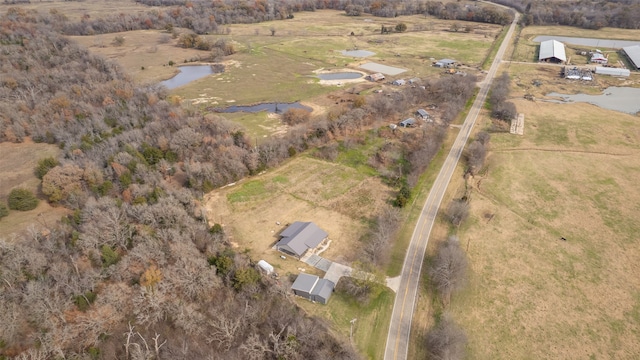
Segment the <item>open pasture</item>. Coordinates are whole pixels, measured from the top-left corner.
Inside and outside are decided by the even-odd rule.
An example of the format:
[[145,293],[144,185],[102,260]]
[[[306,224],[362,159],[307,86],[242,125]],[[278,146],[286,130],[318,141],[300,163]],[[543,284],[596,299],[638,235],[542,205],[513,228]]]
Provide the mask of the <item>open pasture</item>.
[[463,246],[467,248],[471,266],[469,287],[454,298],[450,309],[469,337],[469,353],[473,359],[503,359],[546,358],[580,359],[637,358],[640,354],[637,338],[640,331],[640,246],[637,235],[640,231],[637,218],[640,191],[635,181],[640,167],[640,123],[637,117],[605,110],[586,104],[554,104],[515,100],[518,111],[526,114],[524,137],[493,133],[486,173],[472,180],[471,225],[462,229],[460,236]]

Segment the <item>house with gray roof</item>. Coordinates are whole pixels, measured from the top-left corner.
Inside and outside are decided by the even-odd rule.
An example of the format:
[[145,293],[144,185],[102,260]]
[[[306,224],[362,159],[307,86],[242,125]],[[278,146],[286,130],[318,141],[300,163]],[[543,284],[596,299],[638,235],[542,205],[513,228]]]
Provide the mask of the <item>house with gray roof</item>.
[[564,44],[556,40],[548,40],[540,42],[539,55],[539,61],[543,62],[562,63],[567,61]]
[[304,273],[298,275],[291,288],[294,294],[318,303],[326,304],[334,291],[335,285],[332,281],[325,279],[320,279],[318,276]]
[[413,118],[408,118],[404,120],[400,122],[399,121],[399,126],[404,127],[411,127],[415,125],[416,123],[415,119]]
[[276,249],[287,254],[300,258],[310,249],[316,248],[320,244],[328,237],[327,233],[312,222],[295,222],[280,233],[281,239],[276,244]]

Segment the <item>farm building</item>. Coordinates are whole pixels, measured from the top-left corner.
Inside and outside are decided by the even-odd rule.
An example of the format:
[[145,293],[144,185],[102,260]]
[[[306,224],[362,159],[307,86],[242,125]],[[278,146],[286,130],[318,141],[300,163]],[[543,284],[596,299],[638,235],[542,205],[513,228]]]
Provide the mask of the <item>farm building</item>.
[[375,74],[368,75],[366,78],[367,80],[377,82],[377,81],[381,81],[385,79],[385,76],[381,73],[373,73]]
[[295,222],[280,233],[281,239],[276,244],[277,250],[300,258],[310,249],[314,249],[328,237],[327,233],[312,222]]
[[407,118],[399,123],[399,126],[404,127],[410,127],[414,126],[416,122],[414,118]]
[[628,69],[617,68],[605,67],[598,67],[600,66],[596,67],[596,74],[603,75],[626,77],[630,76],[630,70]]
[[622,49],[627,58],[629,59],[632,65],[636,70],[640,70],[640,45],[635,45],[631,46],[623,47]]
[[259,268],[263,271],[268,275],[270,275],[275,272],[273,266],[268,263],[264,260],[260,260],[257,264],[258,268]]
[[592,63],[603,64],[603,65],[608,63],[608,58],[603,55],[602,53],[598,52],[593,52],[591,55],[590,62]]
[[453,66],[456,62],[455,60],[449,59],[441,59],[434,64],[434,66],[443,68]]
[[427,120],[430,119],[430,115],[429,114],[426,110],[422,109],[418,109],[415,115],[423,120]]
[[326,304],[331,296],[336,285],[332,281],[325,279],[320,279],[319,276],[302,273],[298,275],[291,288],[294,293],[295,294],[315,302]]
[[397,79],[392,82],[392,84],[397,86],[401,86],[406,84],[406,81],[403,79]]
[[408,80],[408,83],[411,84],[415,84],[421,81],[420,80],[419,78],[412,78]]
[[554,40],[548,40],[540,43],[539,56],[539,61],[544,62],[563,63],[567,60],[565,52],[564,44],[558,41]]

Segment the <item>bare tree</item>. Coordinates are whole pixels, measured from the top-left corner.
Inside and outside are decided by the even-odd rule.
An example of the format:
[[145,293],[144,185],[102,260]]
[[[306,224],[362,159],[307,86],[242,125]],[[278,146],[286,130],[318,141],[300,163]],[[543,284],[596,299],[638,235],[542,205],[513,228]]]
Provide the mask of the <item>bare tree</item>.
[[451,224],[458,227],[466,220],[469,214],[469,203],[462,199],[457,199],[452,201],[446,211],[446,215]]
[[438,360],[454,360],[463,359],[467,342],[467,338],[464,332],[453,320],[449,313],[444,313],[436,326],[429,331],[426,338],[427,349],[431,359]]
[[467,161],[468,169],[471,174],[475,174],[483,167],[486,155],[486,150],[485,146],[481,141],[475,140],[468,146],[467,151],[466,157]]
[[429,270],[429,274],[434,285],[438,291],[442,299],[445,306],[449,304],[451,295],[454,292],[461,289],[465,285],[468,263],[466,254],[461,248],[457,237],[451,236],[439,246],[432,265]]

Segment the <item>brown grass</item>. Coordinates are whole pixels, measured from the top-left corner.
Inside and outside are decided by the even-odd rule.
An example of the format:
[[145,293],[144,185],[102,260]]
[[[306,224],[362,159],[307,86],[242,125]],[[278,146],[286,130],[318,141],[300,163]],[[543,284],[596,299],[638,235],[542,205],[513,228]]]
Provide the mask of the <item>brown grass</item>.
[[[471,266],[470,286],[462,293],[454,297],[451,307],[455,319],[462,324],[469,338],[469,357],[476,359],[516,359],[529,358],[570,359],[599,358],[637,358],[640,354],[637,336],[640,329],[640,269],[636,265],[640,260],[640,244],[636,241],[640,228],[636,221],[640,192],[635,180],[640,152],[640,124],[637,117],[605,110],[586,104],[552,104],[515,100],[518,111],[525,113],[525,135],[493,134],[486,173],[472,180],[471,219],[459,234],[463,244],[468,250]],[[463,185],[459,182],[449,190],[458,193]],[[487,126],[486,119],[479,127]]]
[[[6,204],[7,196],[13,188],[22,187],[30,190],[35,194],[39,194],[40,181],[34,174],[34,169],[40,159],[51,156],[57,157],[60,151],[55,145],[33,143],[29,138],[22,143],[0,143],[0,154],[11,154],[11,156],[0,156],[0,201]],[[29,211],[19,211],[11,210],[7,217],[0,219],[0,237],[6,237],[13,233],[18,233],[23,231],[32,224],[39,228],[50,226],[68,212],[62,208],[53,208],[45,201],[43,195],[38,195],[41,200],[36,209]]]
[[27,9],[35,9],[42,13],[47,13],[53,10],[65,15],[72,21],[79,21],[85,14],[93,18],[117,14],[130,14],[143,13],[154,9],[162,9],[162,7],[153,7],[142,5],[132,1],[126,0],[117,0],[101,1],[95,0],[75,1],[53,0],[47,1],[39,1],[28,4],[0,4],[0,11],[4,12],[11,7],[19,7]]

